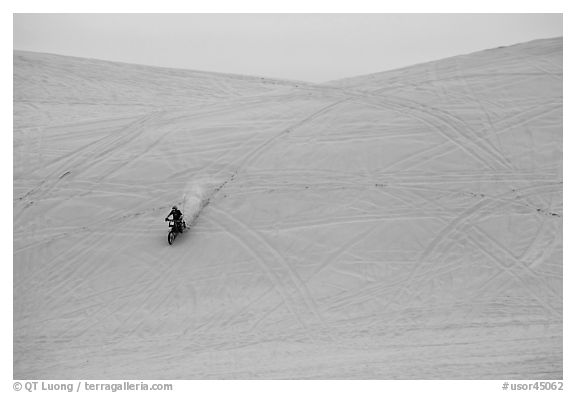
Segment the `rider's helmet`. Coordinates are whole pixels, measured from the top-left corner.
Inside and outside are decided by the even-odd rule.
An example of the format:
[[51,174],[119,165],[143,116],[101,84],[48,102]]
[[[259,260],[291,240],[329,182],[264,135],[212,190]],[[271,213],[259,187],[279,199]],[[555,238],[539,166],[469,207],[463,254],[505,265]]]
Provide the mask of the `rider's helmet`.
[[176,205],[175,204],[172,208],[172,210],[177,210],[178,209]]

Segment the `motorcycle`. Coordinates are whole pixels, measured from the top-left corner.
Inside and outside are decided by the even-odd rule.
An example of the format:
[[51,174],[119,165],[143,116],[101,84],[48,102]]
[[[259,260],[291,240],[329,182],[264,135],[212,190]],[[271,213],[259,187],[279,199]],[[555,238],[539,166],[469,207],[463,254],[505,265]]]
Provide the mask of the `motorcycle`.
[[170,246],[171,245],[172,245],[177,236],[182,233],[187,229],[186,224],[183,220],[178,222],[172,219],[165,219],[165,221],[169,222],[168,242]]

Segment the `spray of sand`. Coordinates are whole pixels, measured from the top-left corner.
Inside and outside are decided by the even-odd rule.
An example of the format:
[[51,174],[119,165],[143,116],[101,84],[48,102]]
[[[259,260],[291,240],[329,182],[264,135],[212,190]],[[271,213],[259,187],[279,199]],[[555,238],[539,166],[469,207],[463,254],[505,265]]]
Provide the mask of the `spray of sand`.
[[190,182],[185,189],[182,199],[182,205],[180,209],[188,226],[192,226],[206,205],[210,202],[210,198],[215,194],[222,182],[212,178],[198,178]]

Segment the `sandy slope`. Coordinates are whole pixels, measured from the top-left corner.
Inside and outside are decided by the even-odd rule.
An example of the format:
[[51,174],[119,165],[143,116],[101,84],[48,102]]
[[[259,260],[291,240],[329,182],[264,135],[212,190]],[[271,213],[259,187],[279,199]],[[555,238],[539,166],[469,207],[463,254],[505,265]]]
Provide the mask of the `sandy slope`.
[[284,91],[288,91],[295,87],[307,83],[229,74],[221,74],[175,69],[151,67],[56,55],[21,51],[14,51],[14,90],[15,124],[17,128],[53,125],[106,117],[133,115],[143,115],[155,110],[201,107],[224,100]]
[[[186,378],[360,378],[535,379],[562,378],[562,39],[553,39],[496,49],[394,71],[317,85],[143,67],[15,52],[14,211],[14,378]],[[193,228],[168,247],[164,219],[172,203],[180,203],[189,217],[201,198],[210,198]]]

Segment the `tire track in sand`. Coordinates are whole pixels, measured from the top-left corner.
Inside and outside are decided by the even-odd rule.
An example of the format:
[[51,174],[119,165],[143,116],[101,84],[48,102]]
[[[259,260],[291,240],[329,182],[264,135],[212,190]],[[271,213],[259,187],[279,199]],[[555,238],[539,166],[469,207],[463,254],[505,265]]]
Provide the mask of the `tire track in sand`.
[[[227,233],[234,237],[242,246],[259,260],[261,266],[276,285],[280,285],[282,298],[283,298],[288,307],[288,299],[291,298],[290,293],[294,291],[296,298],[302,298],[302,302],[296,302],[305,304],[308,311],[312,313],[316,319],[324,328],[328,329],[328,325],[321,314],[318,307],[305,283],[290,264],[285,259],[278,250],[259,234],[251,229],[227,212],[213,207],[211,211],[216,217],[215,221],[221,226],[228,229]],[[272,258],[264,258],[258,249],[258,245],[264,246],[267,253],[271,254]],[[289,277],[291,285],[284,281],[277,275],[276,271],[285,271],[284,275]],[[300,319],[297,311],[291,310],[304,327],[307,325]],[[266,261],[275,261],[275,267],[269,267]],[[236,229],[230,228],[230,225],[234,225]],[[237,235],[239,232],[246,236]],[[221,223],[225,221],[228,225]]]
[[[426,277],[426,272],[423,271],[424,266],[436,249],[452,234],[458,231],[459,232],[464,225],[481,214],[485,210],[494,208],[499,205],[514,204],[514,200],[501,199],[513,193],[516,191],[507,191],[495,197],[482,200],[469,208],[456,218],[448,223],[444,228],[429,244],[419,257],[419,261],[410,272],[407,277],[401,280],[397,284],[398,288],[386,304],[384,310],[389,308],[399,297],[403,296],[409,284],[415,282],[415,277],[418,276]],[[526,196],[533,194],[535,195],[541,192],[557,192],[559,184],[554,183],[548,184],[529,186],[519,190],[525,192],[531,191],[531,194],[523,194]],[[368,296],[367,299],[372,297],[377,294],[379,288],[373,288],[369,290],[361,290],[360,293],[365,292],[364,296]],[[539,298],[538,301],[543,301]]]

